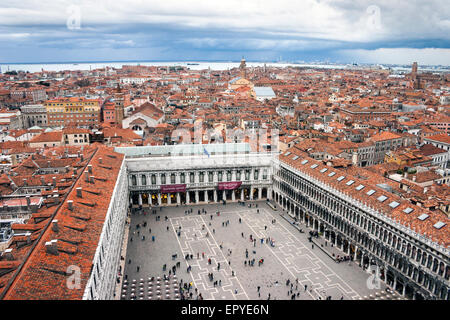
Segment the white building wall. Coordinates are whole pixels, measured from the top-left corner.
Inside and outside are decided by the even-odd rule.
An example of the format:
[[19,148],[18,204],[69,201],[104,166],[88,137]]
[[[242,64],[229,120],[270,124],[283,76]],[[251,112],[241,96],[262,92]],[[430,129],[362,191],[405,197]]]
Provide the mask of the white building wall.
[[125,161],[123,160],[118,176],[112,197],[109,206],[96,252],[93,261],[93,267],[83,295],[83,300],[113,300],[120,259],[121,248],[122,246],[128,207],[128,186],[127,173]]

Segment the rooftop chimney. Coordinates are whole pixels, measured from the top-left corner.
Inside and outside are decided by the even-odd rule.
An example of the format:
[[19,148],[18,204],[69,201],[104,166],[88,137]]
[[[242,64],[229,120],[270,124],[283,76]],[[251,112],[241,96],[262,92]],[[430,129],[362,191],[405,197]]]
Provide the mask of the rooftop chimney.
[[56,187],[56,177],[52,177],[53,187]]
[[84,171],[85,175],[85,181],[88,182],[89,182],[89,173],[86,169],[86,171]]
[[77,175],[77,168],[74,168],[73,170],[73,174],[76,175]]
[[76,193],[77,197],[82,198],[82,187],[77,187],[76,189]]
[[95,177],[94,176],[90,176],[90,183],[95,184]]
[[27,209],[31,208],[30,207],[31,202],[30,197],[31,196],[26,196]]
[[50,254],[57,255],[59,254],[57,246],[57,241],[59,241],[55,239],[45,243],[46,251],[46,252]]
[[23,179],[23,185],[26,186],[27,186],[27,179]]
[[41,185],[45,185],[45,180],[43,176],[40,177]]
[[6,249],[3,254],[4,258],[9,261],[13,261],[14,259],[13,252],[12,254],[13,249],[9,248],[10,249]]
[[59,232],[58,220],[56,219],[55,218],[52,222],[52,230],[57,233]]
[[88,171],[91,175],[92,173],[92,165],[88,165],[87,167],[88,169]]
[[30,244],[31,242],[31,233],[29,232],[28,231],[25,235],[27,240],[27,244]]
[[100,156],[99,161],[99,163],[102,164],[102,158]]
[[68,209],[71,211],[73,211],[73,200],[69,200],[67,201],[68,207]]

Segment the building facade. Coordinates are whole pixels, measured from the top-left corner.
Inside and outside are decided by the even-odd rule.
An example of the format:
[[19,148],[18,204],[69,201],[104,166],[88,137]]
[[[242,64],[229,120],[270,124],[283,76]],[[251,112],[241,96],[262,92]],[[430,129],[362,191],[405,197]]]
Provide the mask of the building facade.
[[37,105],[25,105],[20,108],[21,112],[23,126],[24,130],[34,126],[43,127],[47,127],[47,112],[45,107],[41,104]]
[[100,114],[101,110],[100,101],[97,99],[73,98],[61,98],[53,100],[49,100],[44,103],[46,109],[48,121],[48,126],[53,127],[57,127],[66,126],[70,124],[75,124],[81,127],[92,127],[98,125],[100,121]]
[[[130,204],[137,206],[151,206],[177,204],[214,203],[212,202],[266,199],[270,198],[272,175],[271,163],[272,153],[251,153],[248,144],[213,144],[211,145],[188,145],[116,148],[116,152],[125,153],[128,170]],[[219,150],[224,145],[225,149]],[[134,153],[139,150],[140,154]]]
[[[433,225],[435,219],[431,222],[430,216],[419,208],[391,194],[384,192],[379,188],[367,185],[363,180],[359,184],[355,178],[341,174],[335,169],[325,167],[312,159],[304,159],[298,164],[286,155],[280,155],[280,161],[274,160],[274,170],[273,199],[294,218],[303,222],[321,234],[329,242],[340,249],[365,269],[374,268],[379,272],[381,279],[402,294],[412,299],[438,299],[449,300],[449,281],[450,273],[448,244],[443,245],[435,238],[448,240],[448,232],[444,217]],[[398,218],[394,218],[394,211],[396,215],[402,214],[411,219],[408,227]],[[427,224],[427,232],[415,232],[426,227],[420,224]],[[373,201],[381,205],[372,205]],[[430,236],[436,237],[431,241]]]
[[121,251],[125,229],[125,224],[127,216],[128,205],[127,194],[128,186],[127,169],[124,160],[120,168],[104,222],[103,227],[92,264],[92,271],[86,285],[83,296],[83,300],[113,300],[120,260]]

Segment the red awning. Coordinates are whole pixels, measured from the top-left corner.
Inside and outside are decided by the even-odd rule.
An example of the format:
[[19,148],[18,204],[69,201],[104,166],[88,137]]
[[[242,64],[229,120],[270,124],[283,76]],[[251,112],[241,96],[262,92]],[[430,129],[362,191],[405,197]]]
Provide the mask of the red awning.
[[161,185],[161,189],[160,192],[163,193],[170,193],[181,192],[185,192],[186,190],[186,184],[175,184],[171,185]]
[[238,181],[234,182],[219,182],[218,185],[218,189],[221,190],[232,190],[236,189],[240,187],[242,183],[242,181]]

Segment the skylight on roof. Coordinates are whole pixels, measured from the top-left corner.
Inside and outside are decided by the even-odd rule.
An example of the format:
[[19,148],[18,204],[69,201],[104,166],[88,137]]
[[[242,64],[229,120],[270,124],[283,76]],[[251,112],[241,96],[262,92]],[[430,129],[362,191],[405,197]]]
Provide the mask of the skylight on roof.
[[292,153],[289,151],[287,152],[283,155],[288,156]]
[[402,211],[407,214],[411,213],[414,209],[413,209],[409,207],[407,208],[406,208]]
[[417,218],[422,221],[423,221],[429,217],[429,215],[424,213],[424,214],[421,215]]
[[316,164],[314,164],[309,167],[313,169],[319,166]]
[[319,171],[322,173],[323,173],[327,171],[329,169],[326,168],[324,168]]
[[364,187],[365,189],[365,186],[361,184],[357,186],[356,189],[357,190],[359,191],[363,189]]
[[392,208],[395,208],[399,206],[401,204],[395,201],[392,202],[388,205]]
[[335,175],[336,173],[337,172],[332,172],[327,175],[330,177],[331,177]]
[[433,225],[433,227],[435,227],[437,229],[439,229],[446,225],[446,223],[440,221]]
[[307,163],[309,161],[305,159],[306,160],[304,160],[300,163],[303,165]]
[[337,178],[338,181],[342,181],[345,177],[346,176],[341,176]]
[[300,157],[296,155],[292,158],[292,160],[296,160]]
[[370,196],[373,195],[376,191],[372,189],[370,190],[366,193],[369,197]]
[[386,196],[382,195],[378,197],[377,200],[381,202],[383,202],[388,198]]
[[349,186],[352,185],[355,181],[354,180],[350,180],[345,184]]

